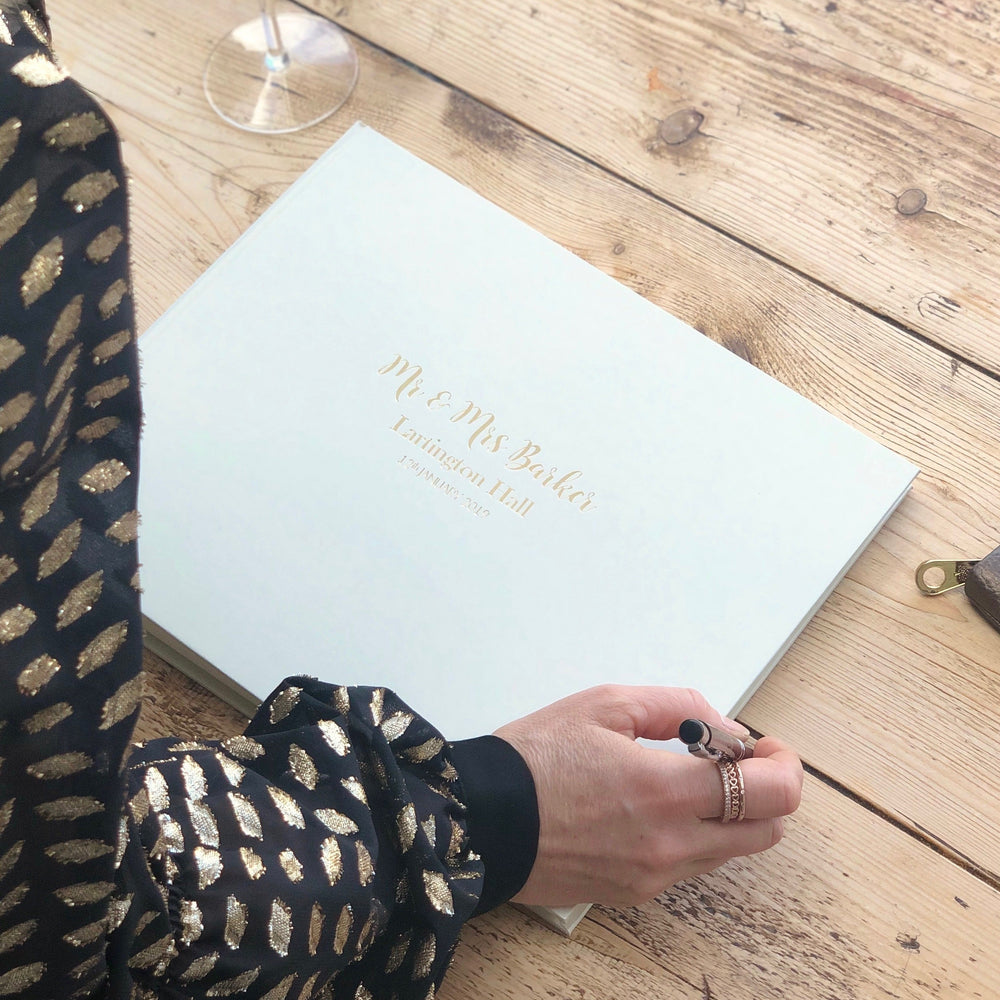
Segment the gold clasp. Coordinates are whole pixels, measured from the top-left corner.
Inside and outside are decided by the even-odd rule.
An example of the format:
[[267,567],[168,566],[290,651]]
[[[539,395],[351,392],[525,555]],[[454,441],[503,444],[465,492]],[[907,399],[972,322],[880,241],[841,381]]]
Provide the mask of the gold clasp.
[[[924,593],[930,595],[937,595],[964,585],[972,568],[977,564],[978,560],[932,560],[923,561],[917,568],[915,576],[917,587]],[[943,573],[943,578],[939,584],[930,584],[924,578],[928,570],[937,570]]]

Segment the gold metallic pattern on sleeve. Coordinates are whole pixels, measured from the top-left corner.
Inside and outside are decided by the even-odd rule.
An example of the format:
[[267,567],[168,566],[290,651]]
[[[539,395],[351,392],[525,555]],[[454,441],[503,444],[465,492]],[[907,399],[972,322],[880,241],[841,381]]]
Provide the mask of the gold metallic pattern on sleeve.
[[74,820],[99,813],[104,812],[104,806],[101,801],[91,796],[68,796],[37,805],[35,809],[36,813],[45,820],[54,821]]
[[359,879],[362,886],[368,886],[374,876],[374,868],[371,856],[366,847],[359,840],[356,844],[357,854],[357,866]]
[[4,463],[0,467],[0,479],[7,481],[19,470],[21,466],[35,451],[34,443],[30,441],[24,441],[15,449]]
[[184,841],[183,830],[180,824],[167,813],[160,813],[157,817],[160,829],[160,835],[151,853],[155,856],[162,856],[164,851],[170,854],[178,854],[184,852]]
[[78,965],[70,972],[70,976],[77,981],[85,978],[94,973],[97,967],[104,959],[103,953],[97,953]]
[[92,351],[92,358],[95,364],[104,364],[121,352],[132,340],[131,330],[125,329],[105,339]]
[[127,638],[128,626],[127,620],[123,620],[103,630],[81,651],[77,665],[77,677],[82,678],[111,662]]
[[13,40],[9,26],[6,20],[6,15],[0,10],[0,43],[11,45],[13,44]]
[[54,780],[80,773],[93,765],[93,759],[88,755],[79,751],[54,755],[28,765],[26,769],[28,774],[40,780]]
[[[261,997],[261,1000],[286,1000],[287,997],[298,975],[293,973],[283,979],[274,987]],[[306,1000],[312,995],[303,989],[298,995],[302,1000]],[[327,994],[323,994],[317,997],[317,1000],[321,1000]]]
[[123,233],[119,226],[114,224],[97,235],[88,245],[85,252],[88,260],[95,265],[100,265],[107,262],[124,239]]
[[63,242],[61,237],[54,237],[40,249],[36,253],[28,267],[21,277],[21,295],[23,303],[26,308],[32,305],[52,288],[62,272],[63,256]]
[[108,915],[107,928],[109,933],[112,933],[120,927],[124,921],[132,905],[135,895],[131,893],[122,897],[117,897],[111,900],[108,905]]
[[29,530],[43,517],[48,513],[58,493],[58,469],[55,469],[40,480],[25,502],[22,508],[20,525],[23,530]]
[[263,832],[259,815],[255,807],[249,799],[237,792],[228,792],[227,796],[229,800],[238,824],[245,835],[257,839],[263,839]]
[[267,791],[275,806],[278,810],[286,824],[296,829],[304,829],[306,824],[301,809],[293,797],[279,787],[268,784]]
[[13,994],[22,993],[39,981],[43,976],[46,966],[44,962],[37,962],[18,967],[0,976],[0,996],[7,996]]
[[192,853],[198,873],[198,890],[203,890],[214,883],[221,876],[223,869],[222,857],[219,851],[198,845],[194,848]]
[[376,688],[372,694],[370,705],[370,711],[373,723],[376,727],[381,724],[384,707],[384,696],[385,692],[383,688]]
[[137,511],[131,511],[114,522],[105,532],[105,536],[121,544],[128,544],[136,540],[138,533],[139,517]]
[[82,520],[77,519],[62,530],[56,537],[49,548],[39,559],[38,580],[44,579],[50,576],[65,564],[74,554],[79,546],[82,535]]
[[72,706],[66,702],[59,702],[25,719],[22,724],[24,730],[30,734],[36,734],[53,728],[74,714]]
[[287,957],[293,929],[291,908],[279,898],[275,898],[272,902],[268,929],[269,945],[274,952],[281,957]]
[[130,382],[129,376],[121,375],[98,384],[88,389],[85,395],[85,402],[88,407],[95,408],[129,388]]
[[115,890],[114,884],[109,882],[93,882],[89,883],[81,883],[56,889],[54,894],[62,902],[68,906],[72,907],[100,902],[110,896]]
[[42,138],[47,145],[59,150],[64,150],[75,147],[83,149],[102,135],[108,132],[107,122],[97,113],[91,111],[73,115],[57,123],[45,131]]
[[24,355],[25,349],[23,345],[15,339],[6,335],[0,336],[0,372],[5,371]]
[[413,979],[418,980],[427,977],[431,972],[436,952],[436,940],[434,934],[428,934],[422,942],[414,959],[413,972]]
[[128,284],[124,279],[120,278],[111,284],[103,294],[98,303],[98,309],[102,319],[107,319],[116,313],[124,297],[128,291]]
[[100,494],[112,491],[116,488],[130,475],[130,471],[123,463],[116,459],[110,459],[98,463],[80,477],[79,484],[85,491],[95,494]]
[[409,803],[400,810],[397,816],[396,822],[400,845],[402,851],[408,851],[412,846],[416,835],[417,823],[415,808],[413,803]]
[[348,941],[353,925],[353,912],[350,904],[346,904],[342,909],[336,925],[333,946],[334,952],[338,955],[342,955]]
[[303,871],[303,867],[291,849],[286,848],[280,852],[278,861],[288,878],[292,883],[298,883],[302,881],[304,876]]
[[221,752],[216,754],[216,759],[225,777],[234,788],[238,788],[242,782],[246,772],[246,769],[226,754]]
[[62,310],[48,338],[45,362],[47,365],[65,345],[70,342],[79,327],[82,317],[83,295],[79,294],[72,298]]
[[263,876],[266,872],[266,867],[261,857],[248,847],[241,847],[239,850],[239,855],[244,868],[249,879],[253,881],[257,880]]
[[17,685],[19,690],[23,695],[36,696],[60,669],[60,664],[53,658],[47,655],[42,655],[34,660],[24,668],[18,676]]
[[381,728],[383,733],[388,741],[391,742],[402,736],[413,721],[414,717],[411,713],[397,712],[382,722]]
[[333,698],[333,702],[335,707],[342,715],[347,716],[351,713],[349,694],[347,688],[343,686],[339,686],[335,690]]
[[465,840],[465,835],[461,825],[451,818],[451,832],[449,844],[446,854],[447,859],[451,862],[455,862],[463,851]]
[[51,39],[44,25],[30,8],[22,7],[20,13],[22,21],[37,40],[47,47],[51,44]]
[[102,719],[99,728],[105,730],[110,728],[129,717],[139,708],[143,697],[144,674],[140,673],[125,683],[106,701],[102,711]]
[[6,401],[0,408],[0,433],[6,432],[17,426],[28,414],[36,401],[36,397],[32,393],[24,391]]
[[229,754],[238,760],[251,761],[256,759],[264,754],[264,749],[261,744],[249,737],[242,735],[237,735],[223,740],[222,745]]
[[44,403],[46,408],[50,408],[63,390],[76,370],[81,352],[81,345],[77,344],[61,363],[47,391]]
[[185,756],[181,763],[181,774],[187,797],[196,803],[207,795],[208,791],[207,783],[203,769],[193,757]]
[[204,930],[203,917],[201,910],[196,901],[190,900],[182,900],[179,907],[180,925],[180,941],[183,945],[187,946],[200,938]]
[[20,187],[0,208],[0,249],[4,246],[10,239],[20,231],[33,214],[37,203],[37,182],[33,177]]
[[131,956],[128,962],[129,968],[147,969],[156,965],[164,958],[171,954],[175,947],[172,933],[165,935],[146,948]]
[[29,890],[28,883],[24,882],[19,885],[2,897],[0,897],[0,917],[5,916],[18,906],[23,901]]
[[85,947],[106,935],[107,925],[106,917],[81,927],[63,936],[63,940],[74,947]]
[[363,786],[357,777],[352,777],[341,780],[341,785],[354,797],[366,805],[368,804],[367,796]]
[[11,797],[0,809],[0,837],[6,829],[13,815],[15,799]]
[[345,732],[337,722],[333,720],[322,719],[317,722],[317,726],[326,744],[339,756],[343,757],[347,755],[351,749],[350,742]]
[[[164,812],[170,808],[170,798],[168,784],[160,771],[154,767],[149,767],[146,771],[144,777],[144,786],[148,801],[148,805],[156,812]],[[141,821],[144,816],[138,815],[133,811],[136,820]],[[133,802],[139,797],[138,793]]]
[[355,993],[354,1000],[374,1000],[373,996],[369,990],[362,985],[359,985]]
[[16,149],[22,126],[21,121],[15,117],[10,117],[0,127],[0,171],[7,164]]
[[425,870],[422,875],[426,896],[433,907],[442,914],[450,916],[454,915],[454,905],[451,891],[444,877],[441,873]]
[[212,971],[219,958],[218,952],[212,952],[194,960],[180,976],[180,980],[185,983],[197,981],[202,979]]
[[18,565],[12,557],[4,555],[0,557],[0,584],[5,582],[18,571]]
[[330,886],[335,886],[339,881],[343,872],[343,863],[341,849],[336,836],[331,836],[323,841],[320,847],[320,860],[327,877]]
[[290,685],[282,690],[271,703],[269,711],[271,724],[275,724],[285,719],[298,703],[302,692],[301,688]]
[[82,864],[100,857],[104,857],[113,852],[112,846],[100,840],[94,839],[76,839],[53,845],[45,849],[46,855],[55,862],[61,864]]
[[231,894],[226,900],[226,922],[224,932],[224,941],[229,948],[234,950],[239,947],[248,925],[248,907]]
[[396,972],[402,963],[408,950],[412,936],[412,932],[407,929],[399,938],[393,946],[386,964],[386,972],[391,973]]
[[219,831],[214,814],[203,802],[189,800],[186,802],[192,825],[201,844],[210,847],[220,847]]
[[[115,430],[121,423],[120,418],[111,416],[98,419],[76,431],[76,438],[86,443],[91,443],[105,436]],[[110,532],[110,528],[107,536],[114,537]]]
[[319,779],[319,774],[314,762],[307,752],[296,744],[292,744],[289,751],[289,762],[291,770],[294,776],[300,783],[311,791],[315,789]]
[[58,442],[61,450],[65,442],[60,440],[63,435],[67,421],[75,403],[75,389],[71,388],[65,395],[53,420],[43,447],[43,451],[47,456]]
[[334,809],[321,808],[314,811],[315,816],[332,832],[343,835],[356,834],[359,830],[358,825],[346,815]]
[[64,67],[57,65],[43,53],[39,52],[26,57],[13,66],[9,72],[28,86],[39,88],[47,87],[61,82],[68,77],[68,72]]
[[63,199],[77,214],[87,211],[101,204],[107,196],[119,187],[118,180],[110,170],[105,170],[88,174],[67,188],[63,195]]
[[61,630],[74,623],[91,610],[100,597],[103,589],[103,571],[99,570],[73,588],[57,612],[56,628]]
[[308,932],[308,952],[310,956],[315,956],[320,942],[325,916],[323,909],[319,903],[314,903],[312,907]]
[[225,997],[244,992],[254,983],[260,973],[260,966],[232,978],[218,983],[206,991],[206,997]]
[[436,819],[432,816],[424,820],[420,825],[429,843],[432,848],[436,847]]
[[430,760],[438,754],[444,748],[444,741],[438,737],[434,737],[415,747],[408,748],[401,753],[403,757],[412,762],[422,763]]
[[0,880],[5,879],[17,863],[23,850],[24,840],[17,842],[3,854],[0,857]]

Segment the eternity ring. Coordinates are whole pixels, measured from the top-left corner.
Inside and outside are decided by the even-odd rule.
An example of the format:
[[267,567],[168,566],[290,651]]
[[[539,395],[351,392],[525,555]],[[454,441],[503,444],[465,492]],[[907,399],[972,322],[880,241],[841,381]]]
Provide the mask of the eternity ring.
[[727,760],[716,762],[723,785],[724,801],[721,822],[727,823],[733,820],[740,821],[744,819],[746,814],[746,801],[744,779],[739,762]]

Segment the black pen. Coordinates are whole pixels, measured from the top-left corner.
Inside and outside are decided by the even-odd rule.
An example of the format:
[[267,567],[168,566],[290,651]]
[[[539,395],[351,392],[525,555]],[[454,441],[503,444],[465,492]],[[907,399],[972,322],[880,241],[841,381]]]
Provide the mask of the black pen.
[[679,731],[680,739],[688,745],[688,751],[696,756],[720,762],[741,760],[753,756],[753,746],[717,727],[713,728],[703,721],[696,719],[688,719],[681,723]]

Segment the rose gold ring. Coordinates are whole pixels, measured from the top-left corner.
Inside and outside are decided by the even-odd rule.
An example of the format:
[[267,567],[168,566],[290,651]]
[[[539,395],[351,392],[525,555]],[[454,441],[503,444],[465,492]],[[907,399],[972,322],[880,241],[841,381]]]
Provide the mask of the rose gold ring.
[[724,799],[721,821],[725,823],[744,820],[746,813],[746,802],[744,778],[739,762],[728,761],[716,761],[723,787]]

